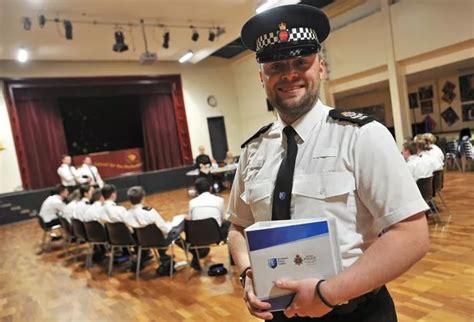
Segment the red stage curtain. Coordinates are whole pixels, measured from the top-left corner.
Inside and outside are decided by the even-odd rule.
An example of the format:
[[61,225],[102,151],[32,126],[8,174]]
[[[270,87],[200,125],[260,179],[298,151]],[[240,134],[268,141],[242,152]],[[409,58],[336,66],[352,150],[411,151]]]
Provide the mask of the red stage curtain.
[[61,156],[67,153],[67,145],[59,107],[56,99],[32,100],[18,100],[16,104],[18,116],[21,125],[20,129],[24,145],[26,158],[28,183],[25,189],[37,189],[55,185],[60,181],[57,173],[57,169],[61,162]]
[[162,94],[162,93],[141,96],[141,113],[143,130],[144,144],[145,170],[150,171],[169,168],[182,166],[183,165],[178,135],[178,131],[172,97],[171,93]]

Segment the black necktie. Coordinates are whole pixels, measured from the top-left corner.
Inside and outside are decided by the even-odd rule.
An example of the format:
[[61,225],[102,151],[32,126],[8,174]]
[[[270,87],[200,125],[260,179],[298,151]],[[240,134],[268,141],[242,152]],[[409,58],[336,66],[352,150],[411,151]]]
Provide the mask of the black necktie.
[[287,152],[280,165],[278,172],[273,195],[272,220],[279,220],[290,219],[290,214],[291,196],[293,183],[293,179],[296,155],[297,155],[297,145],[295,139],[296,131],[290,126],[286,126],[283,130],[287,139]]
[[97,181],[96,176],[95,176],[93,171],[91,167],[92,166],[87,165],[90,172],[93,178],[95,184],[96,182],[97,184]]

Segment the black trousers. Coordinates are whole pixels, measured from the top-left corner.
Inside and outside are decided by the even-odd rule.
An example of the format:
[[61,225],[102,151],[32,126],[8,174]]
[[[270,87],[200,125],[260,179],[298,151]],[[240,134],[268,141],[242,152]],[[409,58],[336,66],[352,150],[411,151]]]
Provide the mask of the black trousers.
[[273,312],[274,319],[269,321],[277,322],[284,321],[310,322],[314,321],[319,322],[397,322],[397,317],[393,301],[385,286],[383,286],[376,294],[369,296],[362,302],[358,304],[352,312],[348,312],[341,307],[341,309],[335,309],[324,316],[319,318],[295,317],[288,319],[283,313],[283,311],[277,312]]
[[61,225],[60,224],[59,218],[55,218],[57,219],[53,219],[53,220],[46,223],[45,222],[45,227],[50,228],[57,225]]

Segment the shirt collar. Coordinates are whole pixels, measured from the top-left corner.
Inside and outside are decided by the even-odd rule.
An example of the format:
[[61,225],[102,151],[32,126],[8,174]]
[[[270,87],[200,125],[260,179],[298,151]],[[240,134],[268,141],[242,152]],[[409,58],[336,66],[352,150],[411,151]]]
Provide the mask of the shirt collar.
[[143,205],[140,203],[138,204],[133,205],[133,208],[143,208]]
[[417,155],[410,155],[407,160],[408,161],[410,161],[415,160],[419,158]]
[[116,205],[116,203],[114,201],[110,200],[106,200],[104,203],[105,206],[106,204],[109,205]]
[[[317,124],[325,119],[330,108],[326,106],[318,99],[315,105],[307,113],[302,116],[291,125],[295,130],[303,142],[308,140]],[[278,119],[275,123],[270,132],[271,133],[277,132],[281,135],[283,128],[288,125],[281,119],[278,113]]]

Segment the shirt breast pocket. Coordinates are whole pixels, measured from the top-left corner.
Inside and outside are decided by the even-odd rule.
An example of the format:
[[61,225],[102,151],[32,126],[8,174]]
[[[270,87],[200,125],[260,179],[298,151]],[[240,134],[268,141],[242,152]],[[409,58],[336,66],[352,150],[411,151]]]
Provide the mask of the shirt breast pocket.
[[245,190],[241,197],[244,202],[249,205],[254,216],[256,221],[264,221],[271,220],[271,198],[273,187],[273,182],[270,180],[263,180],[265,181],[253,182],[245,182]]
[[309,218],[320,217],[337,216],[339,220],[344,216],[354,215],[355,205],[354,200],[355,180],[352,174],[348,172],[323,172],[297,177],[295,177],[293,191],[294,212],[295,218]]

